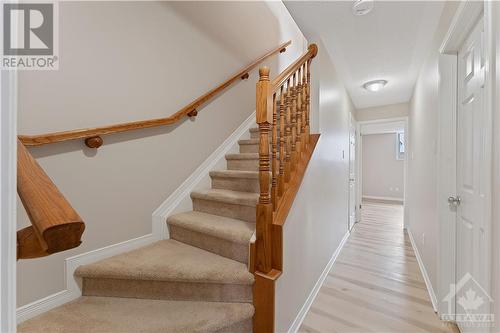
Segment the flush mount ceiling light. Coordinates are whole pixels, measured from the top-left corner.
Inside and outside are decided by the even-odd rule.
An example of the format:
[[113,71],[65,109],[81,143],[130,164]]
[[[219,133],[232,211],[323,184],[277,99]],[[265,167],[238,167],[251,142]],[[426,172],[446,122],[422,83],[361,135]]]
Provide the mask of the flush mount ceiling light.
[[354,15],[359,16],[365,15],[369,13],[373,8],[374,5],[373,0],[355,0],[353,4],[352,10]]
[[385,87],[385,85],[389,82],[386,80],[372,80],[374,81],[370,81],[363,84],[363,87],[367,90],[372,92],[376,92],[380,90]]

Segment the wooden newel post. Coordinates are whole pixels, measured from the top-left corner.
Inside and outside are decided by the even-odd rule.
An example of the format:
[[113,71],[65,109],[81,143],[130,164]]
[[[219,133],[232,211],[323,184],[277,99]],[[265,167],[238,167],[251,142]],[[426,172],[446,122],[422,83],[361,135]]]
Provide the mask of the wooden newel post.
[[256,212],[256,269],[261,272],[267,273],[272,269],[271,234],[271,230],[273,214],[273,209],[271,199],[270,185],[271,181],[270,144],[270,133],[273,117],[272,102],[272,92],[269,91],[269,73],[270,71],[268,67],[261,67],[259,71],[260,78],[257,84],[256,95],[256,113],[257,123],[259,127],[259,172],[260,194]]

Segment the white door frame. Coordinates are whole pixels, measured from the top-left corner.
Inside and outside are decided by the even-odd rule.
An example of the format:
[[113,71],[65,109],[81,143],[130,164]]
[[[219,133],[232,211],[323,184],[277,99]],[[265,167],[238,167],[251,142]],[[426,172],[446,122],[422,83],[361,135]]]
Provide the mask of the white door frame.
[[[359,178],[359,154],[358,150],[359,144],[358,138],[359,132],[359,128],[358,123],[353,114],[351,112],[349,122],[349,170],[348,191],[349,195],[348,216],[348,226],[349,232],[353,227],[359,221],[360,217],[360,206],[361,202],[359,194],[359,188],[358,184]],[[351,156],[350,151],[351,129],[353,128],[355,129],[356,143],[355,141],[354,167],[355,181],[356,183],[354,191],[355,191],[355,221],[351,227],[350,220],[350,208],[351,204],[350,186],[350,170]]]
[[16,258],[17,254],[16,219],[16,209],[17,193],[16,189],[17,157],[17,82],[17,74],[13,71],[0,71],[0,103],[1,107],[0,114],[0,183],[1,190],[0,195],[0,332],[6,332],[10,333],[16,331]]
[[[447,199],[450,195],[456,195],[457,188],[456,169],[456,138],[457,100],[457,73],[458,69],[457,54],[463,42],[481,15],[484,15],[485,32],[484,30],[486,71],[485,84],[485,109],[486,117],[492,117],[492,104],[494,96],[491,89],[493,76],[491,61],[494,57],[492,47],[492,25],[490,12],[491,8],[489,2],[473,1],[467,1],[460,4],[441,46],[439,64],[440,77],[439,94],[438,157],[437,205],[439,212],[439,234],[438,257],[438,286],[437,290],[438,312],[440,316],[455,314],[455,303],[453,297],[452,314],[448,309],[448,303],[443,300],[456,282],[456,213],[448,206]],[[485,149],[490,171],[485,174],[490,180],[486,182],[491,185],[492,129],[488,127],[486,144],[490,149]],[[489,202],[487,209],[486,228],[488,244],[487,248],[491,249],[491,187],[485,191],[490,193],[488,197]]]
[[362,139],[361,126],[369,124],[384,124],[398,122],[404,122],[404,126],[405,140],[406,150],[404,162],[404,188],[403,197],[404,207],[403,228],[406,229],[409,224],[407,210],[409,206],[405,203],[407,202],[408,184],[407,176],[408,172],[408,150],[409,146],[408,142],[409,134],[409,122],[408,117],[395,117],[393,118],[388,118],[371,120],[361,121],[357,121],[358,142],[357,146],[358,154],[358,201],[360,205],[362,202],[362,181],[363,183],[362,174]]

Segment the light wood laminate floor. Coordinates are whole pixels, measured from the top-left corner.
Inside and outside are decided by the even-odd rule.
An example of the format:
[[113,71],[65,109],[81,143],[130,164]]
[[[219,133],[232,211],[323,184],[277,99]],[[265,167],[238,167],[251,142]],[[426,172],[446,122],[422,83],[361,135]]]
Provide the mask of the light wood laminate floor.
[[313,303],[299,331],[303,333],[331,333],[376,332],[380,333],[399,332],[409,333],[414,332],[459,332],[455,326],[440,321],[434,312],[413,250],[408,236],[402,227],[403,207],[399,205],[372,203],[364,203],[361,222],[355,225],[353,231]]

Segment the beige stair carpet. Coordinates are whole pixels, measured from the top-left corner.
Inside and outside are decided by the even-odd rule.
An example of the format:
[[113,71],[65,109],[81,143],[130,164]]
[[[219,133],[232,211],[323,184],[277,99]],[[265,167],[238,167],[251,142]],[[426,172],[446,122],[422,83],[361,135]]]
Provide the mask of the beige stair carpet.
[[74,274],[82,280],[82,297],[76,300],[23,323],[19,327],[19,332],[76,332],[215,332],[252,333],[252,318],[254,310],[252,303],[253,276],[248,269],[250,240],[255,230],[256,206],[259,196],[258,161],[258,128],[249,130],[251,139],[239,140],[240,154],[226,154],[227,170],[215,170],[210,172],[212,188],[192,192],[193,210],[170,216],[167,221],[171,239],[156,242],[150,245],[78,268]]
[[252,302],[252,292],[253,276],[244,264],[174,240],[169,239],[126,253],[115,256],[92,264],[81,266],[76,270],[75,275],[83,279],[83,295],[90,296],[130,297],[148,299],[193,300],[233,302]]
[[216,332],[251,332],[251,322],[254,310],[252,305],[243,303],[218,303],[150,300],[104,297],[82,297],[76,301],[65,305],[19,325],[18,333],[38,332],[43,333],[161,333]]
[[168,222],[171,238],[179,241],[217,254],[221,256],[235,260],[244,263],[248,263],[249,249],[248,243],[255,229],[255,224],[243,221],[225,217],[213,215],[201,212],[192,211],[174,215],[169,218]]

